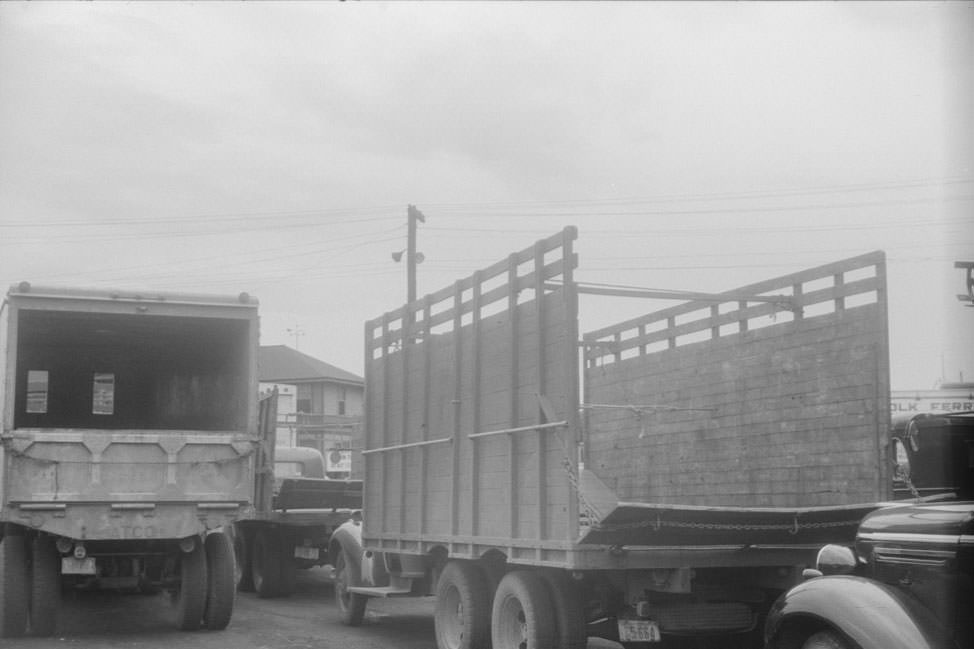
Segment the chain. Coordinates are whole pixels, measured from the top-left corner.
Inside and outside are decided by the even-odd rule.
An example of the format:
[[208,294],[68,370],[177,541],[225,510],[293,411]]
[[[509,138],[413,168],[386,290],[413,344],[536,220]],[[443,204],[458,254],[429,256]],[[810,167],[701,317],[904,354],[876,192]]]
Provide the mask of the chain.
[[656,530],[666,527],[671,528],[718,531],[787,531],[795,536],[802,529],[823,529],[853,526],[857,528],[861,519],[854,519],[839,521],[800,523],[796,516],[791,524],[745,524],[723,523],[709,523],[674,521],[664,521],[658,516],[653,520],[593,526],[600,531],[618,531],[649,528]]
[[891,457],[890,462],[895,477],[903,481],[906,486],[909,490],[913,498],[919,501],[921,496],[918,490],[912,482],[911,478],[908,472],[902,471],[896,471],[899,467],[898,463],[893,459]]
[[601,517],[598,511],[585,497],[580,487],[580,483],[579,478],[576,472],[566,443],[559,432],[554,435],[558,440],[563,453],[562,466],[565,470],[570,484],[574,491],[577,497],[582,510],[582,514],[585,520],[581,525],[595,528],[599,526],[601,521]]

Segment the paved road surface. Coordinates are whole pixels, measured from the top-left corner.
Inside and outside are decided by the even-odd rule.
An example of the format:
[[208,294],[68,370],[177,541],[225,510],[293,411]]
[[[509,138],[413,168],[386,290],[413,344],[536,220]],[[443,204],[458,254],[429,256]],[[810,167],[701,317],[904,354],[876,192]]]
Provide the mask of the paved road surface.
[[[389,649],[435,649],[431,598],[371,599],[363,628],[347,628],[340,623],[327,573],[324,569],[313,569],[299,574],[296,593],[291,598],[263,600],[250,593],[239,593],[232,621],[226,630],[219,632],[181,632],[174,629],[169,604],[165,596],[123,595],[102,592],[69,594],[65,598],[58,634],[50,638],[0,639],[2,649]],[[606,649],[619,646],[613,643],[591,641],[590,649]]]

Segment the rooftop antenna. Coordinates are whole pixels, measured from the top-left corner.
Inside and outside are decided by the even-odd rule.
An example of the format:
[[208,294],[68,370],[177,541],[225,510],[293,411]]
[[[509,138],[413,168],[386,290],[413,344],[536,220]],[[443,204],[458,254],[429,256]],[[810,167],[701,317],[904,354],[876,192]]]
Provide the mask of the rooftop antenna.
[[299,337],[304,336],[305,332],[298,323],[292,328],[288,328],[287,331],[288,334],[294,336],[294,345],[295,349],[299,351]]

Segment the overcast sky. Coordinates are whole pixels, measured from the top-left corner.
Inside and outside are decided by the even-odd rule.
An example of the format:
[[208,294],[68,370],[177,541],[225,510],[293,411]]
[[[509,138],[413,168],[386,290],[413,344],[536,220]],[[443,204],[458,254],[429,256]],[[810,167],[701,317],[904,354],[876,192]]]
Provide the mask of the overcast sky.
[[[428,218],[419,228],[419,295],[434,291],[571,224],[579,228],[579,280],[697,291],[720,291],[878,249],[888,255],[892,382],[894,389],[927,389],[941,381],[974,380],[974,310],[960,305],[965,277],[953,262],[974,257],[974,5],[966,2],[771,3],[0,3],[0,281],[225,293],[249,292],[261,299],[262,343],[287,345],[361,375],[363,322],[398,307],[405,299],[405,268],[390,256],[406,246],[406,206],[414,203]],[[582,331],[633,315],[633,306],[593,306],[582,298]]]

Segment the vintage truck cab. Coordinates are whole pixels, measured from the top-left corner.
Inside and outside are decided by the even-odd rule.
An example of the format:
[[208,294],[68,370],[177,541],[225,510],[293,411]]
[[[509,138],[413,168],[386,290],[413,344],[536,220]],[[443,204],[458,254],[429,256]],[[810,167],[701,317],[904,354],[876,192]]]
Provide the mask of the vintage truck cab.
[[[830,545],[821,549],[815,570],[805,570],[807,580],[780,597],[769,614],[765,630],[766,649],[965,649],[974,645],[974,487],[974,412],[918,416],[893,424],[893,448],[897,479],[915,497],[881,505],[861,521],[854,548]],[[925,488],[936,483],[943,487],[938,491]]]

